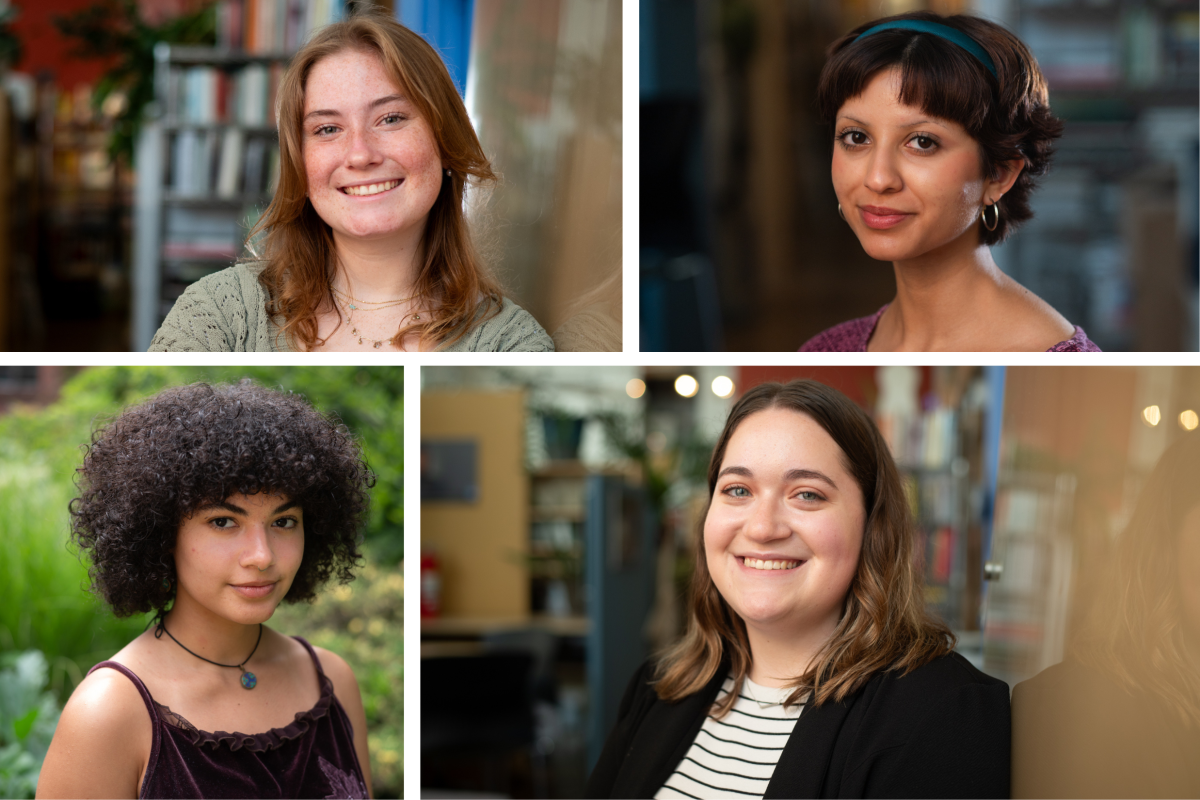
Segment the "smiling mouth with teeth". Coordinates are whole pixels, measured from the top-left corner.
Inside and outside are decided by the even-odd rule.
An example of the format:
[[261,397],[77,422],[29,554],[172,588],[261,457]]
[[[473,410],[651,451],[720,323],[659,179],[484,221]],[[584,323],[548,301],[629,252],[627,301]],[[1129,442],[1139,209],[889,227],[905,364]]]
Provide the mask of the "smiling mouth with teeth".
[[360,186],[352,186],[342,187],[340,191],[353,196],[367,196],[381,193],[397,187],[401,182],[400,180],[392,180],[383,182]]
[[785,570],[795,568],[804,562],[796,560],[766,560],[747,558],[741,558],[743,564],[749,568],[761,570]]

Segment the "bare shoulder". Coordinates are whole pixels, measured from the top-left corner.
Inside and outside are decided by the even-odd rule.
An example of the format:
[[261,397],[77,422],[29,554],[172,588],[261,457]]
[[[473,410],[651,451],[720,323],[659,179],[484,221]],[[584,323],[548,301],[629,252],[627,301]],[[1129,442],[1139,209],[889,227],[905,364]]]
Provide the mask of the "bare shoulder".
[[1012,340],[1007,350],[1044,351],[1063,341],[1071,338],[1075,332],[1074,325],[1051,305],[1015,280],[1006,276],[1004,291],[1004,315],[1009,323],[1006,327]]
[[335,692],[343,702],[349,697],[353,697],[357,703],[359,694],[357,681],[352,668],[342,657],[324,648],[313,646],[323,670],[333,683]]
[[85,726],[90,737],[110,731],[128,731],[130,726],[142,721],[149,725],[149,712],[140,692],[133,682],[125,675],[114,669],[104,668],[93,672],[84,679],[72,694],[63,710],[57,730],[62,731],[65,725],[68,731]]
[[142,772],[148,758],[153,734],[149,712],[139,690],[127,676],[113,669],[104,668],[91,673],[75,689],[63,710],[40,774],[37,790],[37,797],[137,797]]

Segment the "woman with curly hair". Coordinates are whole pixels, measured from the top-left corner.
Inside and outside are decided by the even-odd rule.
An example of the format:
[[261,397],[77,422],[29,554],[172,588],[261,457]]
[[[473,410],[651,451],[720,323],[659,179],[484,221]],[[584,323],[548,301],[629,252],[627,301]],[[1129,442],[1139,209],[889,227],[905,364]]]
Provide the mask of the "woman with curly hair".
[[88,556],[93,587],[119,617],[155,611],[155,625],[87,674],[65,706],[38,781],[38,797],[367,797],[370,783],[365,714],[353,671],[339,656],[264,626],[280,602],[312,601],[326,580],[352,581],[373,478],[352,435],[299,398],[245,383],[234,386],[198,384],[169,389],[126,411],[94,434],[79,473],[80,495],[71,504],[73,539]]
[[755,386],[734,404],[707,469],[710,499],[696,552],[687,632],[676,646],[635,673],[621,702],[617,722],[587,784],[587,797],[1008,797],[1010,733],[1008,688],[952,651],[953,633],[926,611],[919,569],[913,561],[914,528],[906,496],[888,447],[869,416],[841,393],[813,380]]
[[1047,85],[1033,56],[1019,39],[998,24],[966,15],[943,17],[931,12],[914,12],[863,24],[833,43],[819,82],[817,103],[833,130],[832,178],[839,211],[872,259],[892,262],[897,288],[895,299],[872,315],[836,325],[804,343],[800,351],[1099,351],[1081,329],[996,267],[990,249],[1033,215],[1028,202],[1035,178],[1047,172],[1053,140],[1061,136],[1063,124],[1050,113]]
[[365,10],[317,31],[293,58],[279,85],[276,113],[279,130],[280,177],[277,192],[250,237],[263,233],[259,255],[196,282],[179,298],[151,343],[151,351],[266,352],[336,350],[549,351],[554,345],[535,318],[505,297],[474,249],[462,208],[468,184],[493,183],[496,178],[444,63],[427,41],[383,12]]

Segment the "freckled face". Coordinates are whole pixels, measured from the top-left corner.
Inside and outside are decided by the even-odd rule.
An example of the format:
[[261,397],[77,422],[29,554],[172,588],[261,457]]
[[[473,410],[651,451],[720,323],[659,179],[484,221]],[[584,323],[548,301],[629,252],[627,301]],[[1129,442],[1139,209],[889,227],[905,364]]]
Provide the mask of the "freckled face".
[[378,55],[348,49],[321,60],[310,69],[305,88],[303,132],[303,152],[310,200],[319,216],[331,227],[335,240],[395,238],[405,247],[419,243],[428,215],[442,187],[442,161],[431,128],[399,87],[388,78]]
[[286,594],[300,566],[304,549],[303,518],[301,508],[284,497],[259,493],[254,495],[234,494],[220,504],[198,509],[181,523],[174,551],[177,577],[176,604],[196,604],[221,617],[244,624],[254,624],[267,620]]
[[829,434],[807,414],[773,407],[753,414],[741,422],[728,442],[704,528],[704,545],[708,568],[719,593],[749,627],[781,634],[835,627],[857,568],[866,517],[861,489],[843,465],[844,454]]
[[899,103],[900,71],[896,67],[876,73],[862,93],[844,103],[835,122],[836,138],[832,163],[833,186],[845,216],[868,255],[880,261],[901,261],[921,256],[969,235],[977,244],[979,215],[985,203],[985,185],[978,143],[957,123],[932,117],[919,108]]

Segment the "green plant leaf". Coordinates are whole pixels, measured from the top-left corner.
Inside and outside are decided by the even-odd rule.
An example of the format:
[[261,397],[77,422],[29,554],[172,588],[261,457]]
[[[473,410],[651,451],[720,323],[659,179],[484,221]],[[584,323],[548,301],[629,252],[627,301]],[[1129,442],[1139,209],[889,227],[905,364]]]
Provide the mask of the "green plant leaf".
[[18,741],[24,741],[29,734],[38,716],[40,709],[35,707],[14,721],[14,729]]

